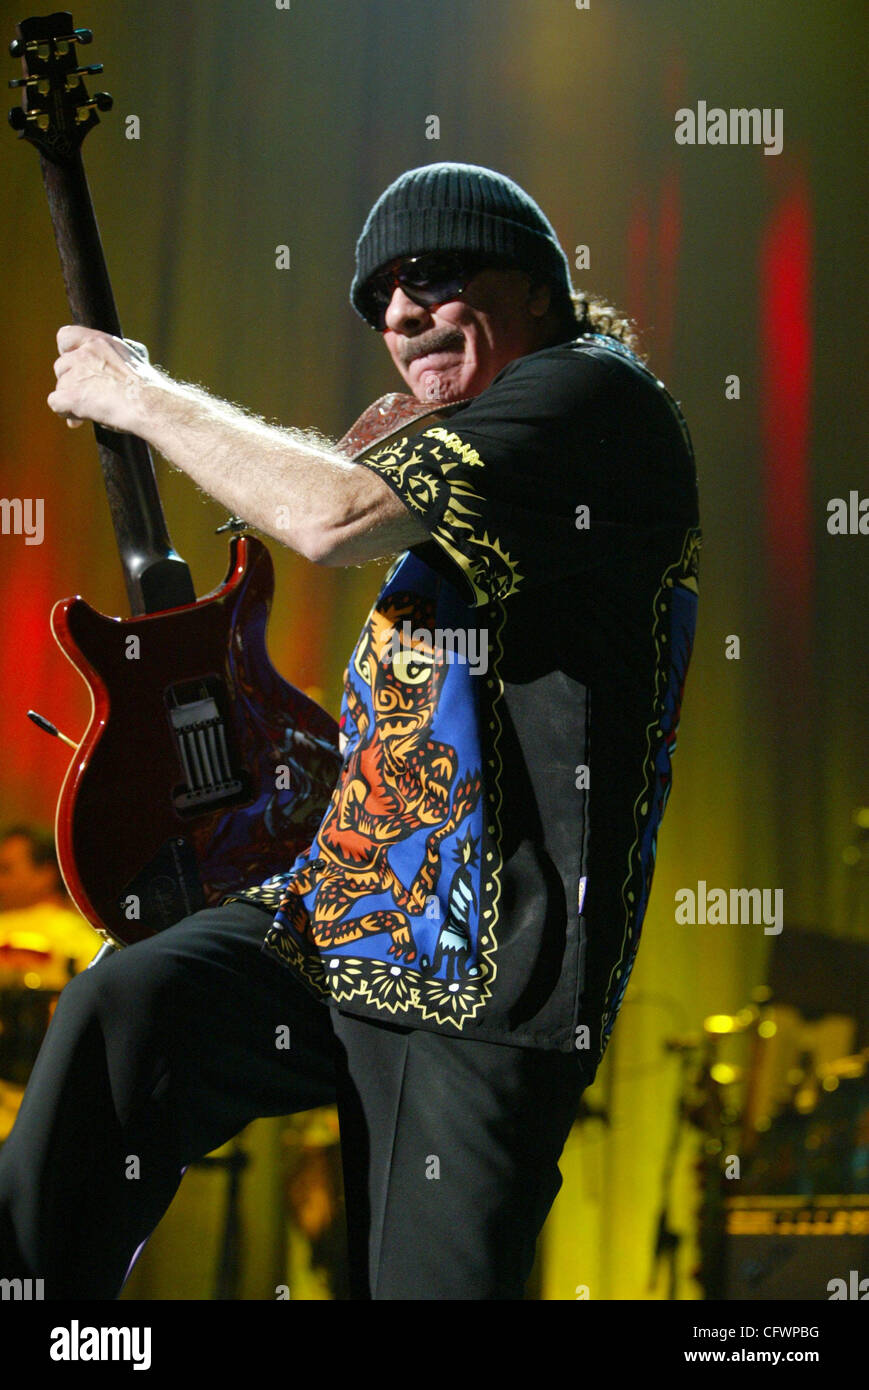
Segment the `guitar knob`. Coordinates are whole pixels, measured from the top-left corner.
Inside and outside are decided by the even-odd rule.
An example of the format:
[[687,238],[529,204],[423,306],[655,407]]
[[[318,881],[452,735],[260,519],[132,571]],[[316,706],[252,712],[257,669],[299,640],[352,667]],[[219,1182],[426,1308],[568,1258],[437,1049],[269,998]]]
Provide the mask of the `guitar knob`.
[[23,43],[21,39],[17,38],[10,42],[9,47],[10,56],[14,58],[22,57],[25,51]]
[[95,93],[94,101],[98,109],[103,112],[111,110],[113,106],[113,98],[109,93],[103,92]]
[[27,124],[27,116],[24,110],[20,106],[11,109],[8,114],[9,123],[15,131],[19,131],[23,130]]

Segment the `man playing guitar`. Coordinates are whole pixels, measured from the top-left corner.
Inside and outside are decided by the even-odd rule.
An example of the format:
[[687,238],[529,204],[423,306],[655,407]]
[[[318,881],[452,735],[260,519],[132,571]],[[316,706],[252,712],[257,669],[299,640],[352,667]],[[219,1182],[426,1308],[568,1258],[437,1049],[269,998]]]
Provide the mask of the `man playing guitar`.
[[[343,763],[315,839],[282,873],[101,960],[64,989],[0,1164],[0,1275],[44,1278],[47,1298],[116,1298],[138,1250],[167,1210],[187,1164],[225,1143],[256,1117],[339,1105],[353,1296],[364,1299],[521,1299],[539,1231],[561,1182],[557,1163],[584,1089],[594,1078],[628,982],[649,893],[695,619],[699,539],[694,454],[676,403],[632,350],[632,334],[615,312],[573,293],[565,254],[541,208],[510,178],[474,165],[434,164],[402,174],[374,204],[358,241],[352,305],[381,337],[412,395],[446,409],[444,420],[370,450],[355,462],[309,433],[273,427],[164,373],[124,339],[76,325],[61,327],[50,407],[73,427],[87,420],[141,437],[235,515],[319,565],[344,566],[397,555],[347,664],[341,722]],[[127,1179],[129,1155],[139,1156],[139,1180]],[[472,649],[488,656],[473,667],[461,654]]]

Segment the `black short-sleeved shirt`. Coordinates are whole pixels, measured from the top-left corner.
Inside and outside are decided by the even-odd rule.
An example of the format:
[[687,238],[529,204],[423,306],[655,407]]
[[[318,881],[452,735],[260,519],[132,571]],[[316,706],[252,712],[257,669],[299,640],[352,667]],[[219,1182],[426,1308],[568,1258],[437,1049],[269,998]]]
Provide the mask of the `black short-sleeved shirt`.
[[674,400],[637,358],[610,338],[589,335],[513,360],[484,392],[436,426],[371,450],[359,461],[384,479],[432,535],[392,564],[347,666],[341,723],[346,742],[339,781],[314,842],[288,871],[247,894],[275,913],[263,948],[295,971],[311,989],[345,1012],[472,1038],[581,1053],[593,1073],[605,1047],[633,965],[653,873],[657,833],[670,785],[670,765],[696,620],[699,542],[696,475],[689,435]]

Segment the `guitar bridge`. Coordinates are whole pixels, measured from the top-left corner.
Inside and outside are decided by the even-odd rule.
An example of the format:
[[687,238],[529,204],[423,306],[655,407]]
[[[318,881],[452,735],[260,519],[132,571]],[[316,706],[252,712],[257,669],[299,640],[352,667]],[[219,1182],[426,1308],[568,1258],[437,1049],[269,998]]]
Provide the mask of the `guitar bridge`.
[[220,682],[213,677],[171,688],[168,693],[170,718],[185,782],[174,790],[173,803],[178,812],[188,815],[212,806],[245,799],[248,791],[246,775],[238,770],[236,759],[232,755],[229,729],[218,699]]

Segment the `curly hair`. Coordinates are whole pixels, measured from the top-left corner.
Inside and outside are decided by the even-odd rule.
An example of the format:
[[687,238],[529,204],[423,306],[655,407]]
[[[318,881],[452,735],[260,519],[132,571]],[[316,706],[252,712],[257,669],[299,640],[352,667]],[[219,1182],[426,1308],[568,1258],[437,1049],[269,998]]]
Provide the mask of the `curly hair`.
[[647,357],[641,349],[639,336],[635,323],[623,313],[603,298],[575,291],[569,295],[569,306],[565,304],[566,321],[573,330],[582,333],[598,333],[613,338],[634,352],[644,362]]

